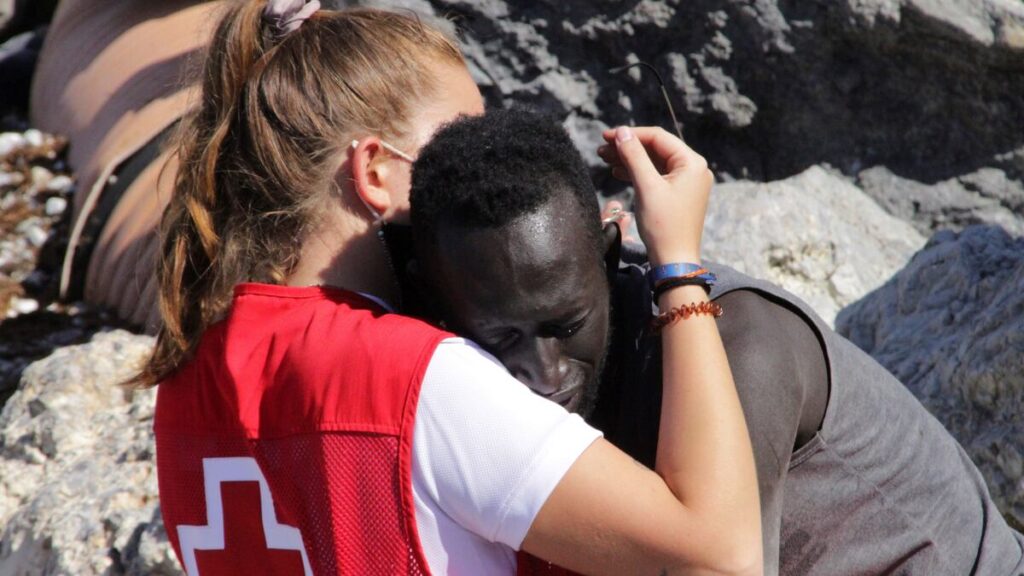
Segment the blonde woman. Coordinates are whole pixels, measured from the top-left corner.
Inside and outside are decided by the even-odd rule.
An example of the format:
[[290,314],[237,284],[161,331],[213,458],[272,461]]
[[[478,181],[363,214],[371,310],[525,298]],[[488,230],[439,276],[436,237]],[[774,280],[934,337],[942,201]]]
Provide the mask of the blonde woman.
[[[380,231],[386,223],[407,221],[411,161],[439,125],[459,115],[481,113],[483,104],[453,40],[409,15],[369,10],[321,11],[317,2],[253,0],[233,5],[217,28],[207,57],[199,106],[183,125],[174,193],[162,222],[159,285],[162,325],[153,356],[137,382],[159,387],[155,425],[162,511],[171,540],[189,576],[217,574],[513,574],[519,549],[583,574],[758,574],[762,567],[756,478],[747,433],[713,317],[700,315],[665,326],[665,422],[677,423],[660,446],[656,472],[638,465],[564,408],[534,395],[474,344],[396,312],[399,293]],[[615,140],[624,169],[633,175],[642,199],[641,230],[659,262],[696,261],[712,177],[700,155],[660,131],[620,129]],[[663,296],[663,306],[700,305],[708,298],[698,286],[681,286]],[[419,426],[423,411],[431,411],[430,426]]]

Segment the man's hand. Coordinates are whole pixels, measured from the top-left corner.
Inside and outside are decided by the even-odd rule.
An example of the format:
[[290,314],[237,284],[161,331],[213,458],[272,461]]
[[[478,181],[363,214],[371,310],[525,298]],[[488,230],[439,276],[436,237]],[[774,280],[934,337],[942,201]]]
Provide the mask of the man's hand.
[[602,225],[614,223],[619,227],[622,237],[622,242],[626,243],[641,244],[640,239],[630,233],[634,218],[632,213],[625,210],[621,202],[614,200],[610,200],[605,205],[601,212],[600,216]]

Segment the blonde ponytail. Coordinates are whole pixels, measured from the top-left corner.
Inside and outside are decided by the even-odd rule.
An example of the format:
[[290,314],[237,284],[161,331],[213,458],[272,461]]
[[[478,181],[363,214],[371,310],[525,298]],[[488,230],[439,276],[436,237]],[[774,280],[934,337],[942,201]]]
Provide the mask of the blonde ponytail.
[[437,64],[464,65],[456,42],[413,16],[377,10],[317,11],[299,28],[282,37],[263,24],[264,0],[232,5],[216,29],[204,65],[200,105],[183,122],[176,145],[179,162],[174,194],[162,218],[159,275],[161,324],[154,353],[143,370],[129,385],[141,387],[154,385],[175,371],[192,353],[206,329],[227,313],[235,284],[248,281],[283,283],[297,262],[302,241],[334,179],[332,162],[353,133],[372,133],[401,140],[416,105],[433,94],[439,80],[434,75]]

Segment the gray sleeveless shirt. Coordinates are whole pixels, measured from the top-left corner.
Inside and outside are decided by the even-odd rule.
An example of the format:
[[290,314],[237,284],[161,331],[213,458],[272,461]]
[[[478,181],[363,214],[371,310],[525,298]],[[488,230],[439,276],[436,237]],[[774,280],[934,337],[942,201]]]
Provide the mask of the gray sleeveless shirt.
[[[720,278],[711,298],[717,298],[738,290],[749,290],[765,298],[765,305],[779,304],[800,317],[819,337],[827,364],[830,391],[823,422],[817,434],[792,454],[783,482],[778,552],[766,550],[766,560],[778,559],[779,573],[789,575],[916,574],[927,575],[1024,575],[1024,537],[1009,528],[990,498],[984,479],[956,441],[900,382],[863,351],[831,330],[806,304],[780,288],[719,265],[708,265]],[[643,331],[650,316],[650,295],[640,267],[621,268],[614,298],[616,325],[610,360],[623,385],[611,387],[612,398],[602,398],[595,423],[609,425],[608,438],[642,461],[650,459],[656,442],[661,380],[660,341]],[[741,398],[747,386],[772,384],[768,382],[744,382],[736,379]],[[758,417],[745,403],[748,422]],[[644,316],[638,324],[624,316]],[[629,414],[608,415],[618,407]],[[638,417],[646,420],[638,426],[629,420]]]

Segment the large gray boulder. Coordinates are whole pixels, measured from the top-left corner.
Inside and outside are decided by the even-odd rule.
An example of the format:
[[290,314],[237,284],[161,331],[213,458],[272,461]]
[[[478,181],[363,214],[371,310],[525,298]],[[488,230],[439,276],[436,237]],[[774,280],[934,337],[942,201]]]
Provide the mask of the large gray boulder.
[[30,576],[48,574],[106,574],[169,575],[181,573],[163,532],[158,505],[152,426],[155,393],[151,391],[129,392],[117,385],[131,375],[151,350],[152,338],[116,331],[96,335],[91,343],[61,349],[26,369],[20,389],[11,397],[0,414],[0,564],[0,576]]
[[[601,129],[621,123],[672,126],[654,76],[639,68],[613,73],[612,69],[642,60],[661,70],[687,139],[725,180],[773,181],[795,175],[814,165],[829,164],[850,178],[879,165],[903,180],[881,188],[877,178],[864,178],[874,198],[927,233],[945,224],[1000,223],[1015,233],[1024,226],[1021,211],[989,194],[1006,188],[981,169],[999,170],[1011,190],[1024,183],[1024,5],[1020,0],[846,0],[810,2],[775,0],[600,0],[549,2],[526,0],[333,0],[333,4],[366,4],[415,9],[450,18],[462,32],[464,49],[475,77],[492,105],[525,103],[562,117],[606,194],[622,194],[621,185],[611,180],[595,153]],[[923,214],[912,214],[903,206],[925,197]],[[949,210],[930,208],[953,200]]]
[[964,446],[974,462],[979,466],[1000,509],[1019,526],[1024,526],[1024,239],[1012,237],[998,227],[976,226],[959,233],[948,231],[936,234],[907,267],[879,289],[842,311],[837,320],[837,329],[895,374]]
[[822,318],[831,323],[838,311],[880,285],[905,265],[913,254],[924,245],[925,239],[909,224],[888,214],[855,186],[841,176],[820,167],[812,167],[799,175],[771,183],[734,182],[716,186],[711,197],[703,242],[704,257],[730,265],[747,274],[779,284],[808,302]]
[[[868,166],[884,165],[909,178],[932,182],[988,165],[1011,165],[1019,178],[1024,137],[1019,129],[1024,112],[1024,6],[1018,0],[842,0],[831,2],[736,1],[722,0],[631,1],[430,0],[435,13],[452,17],[464,33],[466,50],[491,101],[527,102],[563,116],[583,147],[590,147],[600,126],[631,122],[669,125],[660,91],[646,72],[611,73],[610,69],[639,59],[657,66],[669,86],[688,139],[711,159],[715,169],[741,179],[772,180],[792,175],[824,161],[853,176]],[[425,3],[390,0],[386,5]]]
[[1005,171],[997,168],[986,168],[930,185],[903,178],[880,166],[861,172],[858,177],[858,185],[889,212],[911,223],[923,234],[929,236],[939,230],[947,229],[957,231],[974,224],[987,224],[1000,226],[1013,235],[1024,237],[1024,183],[1008,177]]

